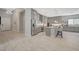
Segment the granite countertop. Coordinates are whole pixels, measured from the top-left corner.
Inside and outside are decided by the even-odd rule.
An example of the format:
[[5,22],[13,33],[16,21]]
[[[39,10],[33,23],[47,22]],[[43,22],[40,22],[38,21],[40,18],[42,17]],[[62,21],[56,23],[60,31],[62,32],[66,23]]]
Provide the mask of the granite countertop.
[[49,27],[45,27],[47,28],[56,29],[58,27],[50,26]]

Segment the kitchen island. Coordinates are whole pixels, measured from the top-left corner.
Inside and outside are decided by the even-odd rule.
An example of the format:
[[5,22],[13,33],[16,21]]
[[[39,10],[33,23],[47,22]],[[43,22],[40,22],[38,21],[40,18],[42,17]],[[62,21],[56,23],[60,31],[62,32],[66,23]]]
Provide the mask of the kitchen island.
[[45,32],[46,36],[51,36],[55,37],[57,32],[57,27],[51,26],[45,28]]

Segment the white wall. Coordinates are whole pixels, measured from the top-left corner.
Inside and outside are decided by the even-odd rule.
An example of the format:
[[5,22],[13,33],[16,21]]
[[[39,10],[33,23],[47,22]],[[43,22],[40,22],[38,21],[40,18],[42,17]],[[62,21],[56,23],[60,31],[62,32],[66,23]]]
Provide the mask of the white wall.
[[17,8],[14,12],[12,16],[12,31],[20,32],[19,31],[20,27],[19,29],[20,25],[19,27],[20,23],[19,24],[20,16],[20,12],[21,12],[25,9]]
[[[31,8],[27,8],[23,10],[25,10],[25,15],[24,19],[25,23],[25,33],[24,34],[29,37],[31,37]],[[12,31],[20,32],[18,31],[20,30],[19,25],[20,25],[19,22],[20,18],[19,20],[20,16],[20,12],[23,12],[18,10],[22,10],[20,9],[16,9],[14,12],[13,16],[12,19],[13,17],[12,22]]]
[[12,16],[13,16],[12,19],[12,31],[20,32],[19,31],[19,12],[16,10],[15,10]]

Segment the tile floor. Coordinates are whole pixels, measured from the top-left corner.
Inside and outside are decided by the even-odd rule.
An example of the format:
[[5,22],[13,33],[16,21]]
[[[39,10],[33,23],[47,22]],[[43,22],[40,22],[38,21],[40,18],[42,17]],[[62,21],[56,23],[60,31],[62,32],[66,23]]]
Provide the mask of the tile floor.
[[79,33],[69,32],[63,32],[63,38],[50,37],[46,36],[44,32],[42,32],[37,35],[30,37],[32,38],[26,37],[23,35],[25,34],[14,32],[9,31],[7,32],[0,32],[0,50],[3,51],[79,51]]

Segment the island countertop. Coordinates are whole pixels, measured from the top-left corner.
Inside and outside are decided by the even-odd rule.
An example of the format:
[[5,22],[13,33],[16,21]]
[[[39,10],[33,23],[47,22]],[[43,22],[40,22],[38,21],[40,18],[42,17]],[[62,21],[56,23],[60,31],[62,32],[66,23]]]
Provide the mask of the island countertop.
[[46,27],[45,30],[46,36],[56,36],[57,31],[57,27],[49,26],[51,27]]

